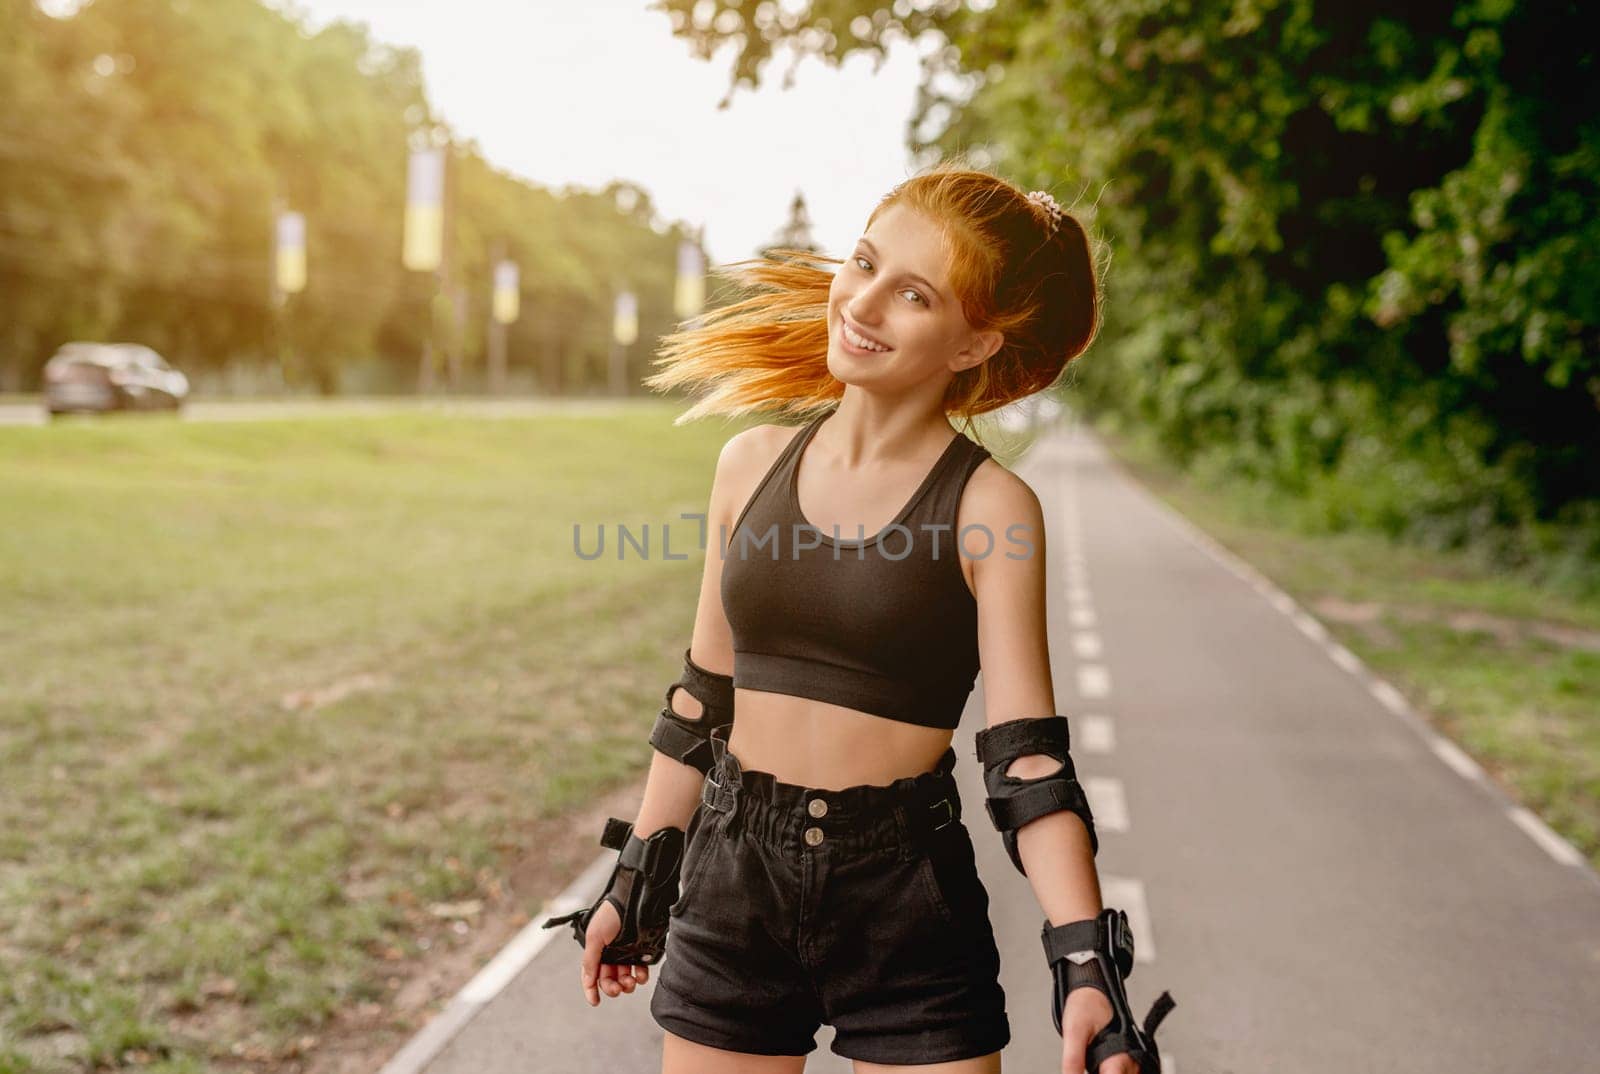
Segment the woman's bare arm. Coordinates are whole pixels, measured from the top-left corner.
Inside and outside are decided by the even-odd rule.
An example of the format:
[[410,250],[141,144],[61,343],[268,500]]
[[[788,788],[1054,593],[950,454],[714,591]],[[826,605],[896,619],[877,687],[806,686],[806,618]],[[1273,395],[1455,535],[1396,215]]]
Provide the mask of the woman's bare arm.
[[[733,665],[731,630],[724,612],[721,595],[722,551],[719,537],[731,525],[738,506],[737,496],[748,491],[749,438],[757,430],[746,430],[731,437],[721,450],[715,470],[705,525],[705,560],[690,647],[690,660],[714,674],[732,675]],[[644,796],[634,828],[641,839],[665,826],[685,828],[699,800],[703,777],[697,769],[653,750]],[[699,701],[683,688],[673,692],[672,710],[687,719],[698,719],[704,712]]]
[[[962,506],[963,517],[988,528],[993,538],[993,552],[972,564],[979,609],[979,642],[987,725],[1057,714],[1049,657],[1046,620],[1047,600],[1045,524],[1037,496],[1025,482],[998,465],[975,472]],[[1017,830],[1018,852],[1037,898],[1052,926],[1093,917],[1101,910],[1101,894],[1087,827],[1075,814],[1061,810],[1037,818]],[[1045,754],[1030,754],[1013,760],[1006,773],[1023,780],[1048,775],[1062,767],[1059,761]],[[985,544],[974,534],[967,543],[977,553]]]
[[[719,536],[732,524],[736,505],[748,494],[755,481],[745,473],[752,464],[751,438],[756,429],[735,434],[722,448],[715,469],[705,525],[705,560],[689,655],[693,662],[711,673],[731,675],[733,666],[731,631],[724,614],[720,591],[723,558]],[[653,749],[643,797],[634,826],[634,833],[641,840],[666,827],[686,828],[699,802],[703,776],[698,769]],[[579,971],[588,1004],[598,1005],[602,993],[613,997],[630,993],[648,979],[649,967],[602,964],[600,950],[617,935],[622,924],[610,902],[601,902],[588,926],[586,947]],[[690,720],[702,717],[703,705],[685,689],[673,691],[672,710]]]

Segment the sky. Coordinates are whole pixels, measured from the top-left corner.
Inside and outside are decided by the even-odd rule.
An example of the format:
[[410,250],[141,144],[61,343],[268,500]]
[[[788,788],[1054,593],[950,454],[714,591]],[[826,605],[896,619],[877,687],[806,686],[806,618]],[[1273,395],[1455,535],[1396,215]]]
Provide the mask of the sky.
[[456,131],[475,140],[488,160],[540,185],[600,188],[613,179],[631,180],[649,192],[661,217],[705,227],[705,245],[714,264],[752,256],[783,224],[797,189],[805,195],[816,240],[826,253],[845,256],[877,200],[915,168],[904,144],[919,74],[916,46],[901,41],[875,75],[871,56],[855,55],[839,69],[812,58],[801,61],[793,89],[780,88],[790,57],[782,52],[769,63],[760,90],[740,89],[726,111],[715,108],[728,87],[733,51],[727,46],[708,61],[694,58],[687,42],[672,36],[667,15],[638,0],[287,0],[274,6],[300,13],[314,29],[339,18],[365,22],[381,42],[420,47],[429,101]]

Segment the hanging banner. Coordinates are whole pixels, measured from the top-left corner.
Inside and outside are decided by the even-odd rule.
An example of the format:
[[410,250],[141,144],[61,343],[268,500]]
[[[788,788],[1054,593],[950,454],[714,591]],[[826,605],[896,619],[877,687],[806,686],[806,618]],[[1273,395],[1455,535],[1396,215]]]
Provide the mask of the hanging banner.
[[520,286],[519,281],[519,267],[514,261],[502,260],[495,265],[492,310],[494,318],[498,323],[508,325],[515,322],[519,315]]
[[705,289],[704,272],[705,268],[703,255],[697,243],[690,240],[683,240],[678,247],[677,274],[674,302],[675,313],[679,318],[686,319],[699,315],[703,310]]
[[298,294],[304,290],[306,283],[306,228],[303,213],[285,211],[278,214],[275,229],[275,284],[278,291],[283,295]]
[[637,338],[638,332],[637,304],[635,295],[630,291],[624,291],[617,294],[615,301],[613,331],[615,341],[624,346],[631,345]]
[[406,268],[415,271],[438,271],[442,260],[443,238],[443,201],[445,170],[445,152],[441,147],[413,150],[409,159],[402,262]]

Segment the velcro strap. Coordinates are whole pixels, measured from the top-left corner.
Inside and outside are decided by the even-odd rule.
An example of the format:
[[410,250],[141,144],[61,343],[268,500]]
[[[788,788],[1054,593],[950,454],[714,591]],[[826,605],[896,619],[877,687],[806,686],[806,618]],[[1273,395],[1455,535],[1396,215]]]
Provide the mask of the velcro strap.
[[1057,926],[1046,926],[1040,933],[1048,964],[1065,958],[1070,954],[1087,950],[1106,951],[1110,949],[1102,916]]
[[1125,933],[1126,946],[1117,944],[1113,929],[1127,929],[1127,919],[1125,911],[1104,908],[1095,918],[1070,923],[1060,926],[1051,926],[1046,922],[1040,935],[1048,964],[1052,965],[1073,953],[1088,950],[1100,952],[1113,960],[1121,978],[1125,981],[1132,973],[1134,936],[1130,930]]
[[646,845],[645,841],[634,835],[629,838],[619,854],[618,863],[621,867],[641,872],[647,872],[645,867]]
[[1133,1034],[1122,1032],[1111,1032],[1098,1037],[1092,1041],[1086,1051],[1086,1065],[1088,1069],[1097,1070],[1105,1059],[1117,1054],[1129,1053],[1139,1067],[1142,1074],[1157,1069],[1145,1065],[1144,1059],[1147,1055],[1142,1046],[1142,1042]]
[[1071,747],[1067,716],[1054,715],[1042,718],[1024,718],[1007,721],[978,731],[975,737],[978,758],[985,767],[1032,753],[1043,753],[1055,756],[1065,756]]
[[712,761],[712,750],[706,736],[697,732],[695,728],[684,723],[682,718],[665,707],[658,716],[649,739],[651,745],[664,754],[704,773],[710,768]]
[[1085,815],[1089,814],[1089,804],[1081,786],[1074,778],[1063,778],[1059,773],[1017,788],[1009,788],[1004,796],[988,796],[985,805],[995,827],[1000,831],[1015,830],[1043,815],[1065,809]]
[[632,823],[613,817],[607,819],[600,843],[605,848],[620,851],[624,849],[633,830]]

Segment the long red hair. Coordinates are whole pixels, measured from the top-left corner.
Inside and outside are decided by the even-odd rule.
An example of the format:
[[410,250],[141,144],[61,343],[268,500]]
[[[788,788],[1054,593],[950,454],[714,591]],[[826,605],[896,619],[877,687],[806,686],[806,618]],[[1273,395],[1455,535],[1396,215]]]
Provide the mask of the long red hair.
[[[957,159],[941,162],[896,186],[871,212],[867,227],[890,205],[899,204],[925,214],[942,228],[949,280],[971,328],[1002,331],[1005,343],[990,359],[954,376],[943,404],[948,416],[966,419],[999,408],[1052,386],[1071,362],[1088,348],[1099,326],[1099,283],[1089,234],[1075,214],[1062,209],[1059,226],[1050,233],[1050,211],[1008,181]],[[650,389],[703,388],[705,393],[674,424],[709,415],[772,414],[803,418],[839,400],[845,386],[827,370],[827,304],[834,269],[843,259],[806,251],[779,248],[767,256],[730,263],[715,270],[749,296],[708,312],[697,325],[662,336],[653,365],[661,368],[643,381]]]

